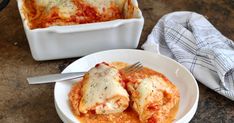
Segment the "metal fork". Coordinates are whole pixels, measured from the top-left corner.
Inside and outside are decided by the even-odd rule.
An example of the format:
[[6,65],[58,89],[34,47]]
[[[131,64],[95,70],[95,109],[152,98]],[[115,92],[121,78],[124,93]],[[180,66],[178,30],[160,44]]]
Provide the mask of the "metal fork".
[[139,71],[143,68],[143,65],[139,62],[137,62],[133,64],[124,68],[123,69],[124,72],[128,74],[129,73],[131,73]]
[[[69,72],[71,73],[66,73],[54,74],[39,76],[32,77],[28,77],[27,80],[29,84],[36,84],[51,83],[61,81],[74,79],[78,78],[83,77],[83,75],[87,72]],[[123,69],[123,70],[126,74],[136,72],[142,69],[143,67],[143,65],[139,62],[137,62],[133,64],[124,68]]]

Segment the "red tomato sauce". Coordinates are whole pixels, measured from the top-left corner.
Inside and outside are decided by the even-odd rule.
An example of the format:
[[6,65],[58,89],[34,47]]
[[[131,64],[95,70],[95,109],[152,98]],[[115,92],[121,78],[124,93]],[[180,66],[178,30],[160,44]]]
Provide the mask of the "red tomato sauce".
[[[90,112],[86,114],[80,114],[77,108],[79,103],[78,103],[80,98],[79,93],[80,88],[81,90],[82,85],[82,81],[80,82],[78,82],[72,89],[69,95],[70,105],[71,103],[71,108],[73,112],[81,123],[140,123],[139,117],[137,113],[129,106],[124,112],[120,113],[112,114],[98,115],[94,113]],[[161,75],[161,73],[159,73],[151,69],[147,68],[143,68],[142,70],[138,72],[128,76],[124,76],[127,78],[124,78],[133,81],[136,79],[140,78],[144,78],[148,76],[155,75]],[[173,108],[172,108],[167,119],[163,122],[166,123],[172,123],[174,119],[179,108],[179,104],[178,104]],[[123,68],[127,66],[128,66],[128,64],[121,62],[114,62],[109,65],[111,65],[121,70]],[[153,119],[151,119],[147,122],[151,123],[155,123],[157,122]],[[156,108],[154,107],[152,106],[152,108]],[[168,79],[166,78],[165,78],[166,80]]]
[[29,23],[28,23],[30,28],[33,29],[40,28],[44,28],[55,25],[64,25],[83,24],[88,23],[101,22],[108,21],[116,19],[121,19],[123,18],[123,14],[122,10],[120,10],[118,6],[113,4],[109,8],[105,9],[103,13],[100,13],[97,9],[97,8],[86,3],[82,2],[82,0],[71,0],[74,4],[79,9],[77,9],[75,14],[69,17],[63,17],[59,16],[59,10],[56,6],[51,8],[51,10],[47,11],[45,7],[37,5],[35,1],[36,0],[23,0],[23,11],[25,16]]

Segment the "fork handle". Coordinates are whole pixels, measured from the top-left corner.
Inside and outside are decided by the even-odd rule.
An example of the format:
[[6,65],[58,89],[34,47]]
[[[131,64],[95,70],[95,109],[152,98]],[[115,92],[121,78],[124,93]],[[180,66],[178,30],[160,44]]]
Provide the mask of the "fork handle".
[[29,84],[39,84],[48,83],[52,83],[58,81],[62,81],[72,79],[79,78],[83,76],[85,72],[72,72],[70,73],[54,74],[40,76],[30,77],[27,78]]

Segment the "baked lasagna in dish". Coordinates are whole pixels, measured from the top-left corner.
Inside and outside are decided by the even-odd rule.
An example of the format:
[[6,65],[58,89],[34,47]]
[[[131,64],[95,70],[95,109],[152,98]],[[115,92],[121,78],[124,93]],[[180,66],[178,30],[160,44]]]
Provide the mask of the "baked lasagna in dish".
[[97,65],[86,73],[82,81],[76,84],[72,89],[69,95],[70,104],[72,109],[74,113],[78,118],[81,123],[93,123],[98,122],[107,123],[111,122],[122,123],[172,123],[175,117],[178,110],[179,100],[180,98],[178,89],[162,74],[151,69],[145,67],[141,70],[133,73],[126,73],[122,70],[129,65],[127,63],[119,62],[114,62],[109,64],[103,63]]
[[139,9],[131,4],[131,0],[23,0],[23,12],[28,22],[29,27],[32,29],[39,28],[43,28],[56,25],[66,25],[81,24],[97,22],[101,22],[113,20],[118,19],[124,19],[133,17],[133,13],[134,9]]

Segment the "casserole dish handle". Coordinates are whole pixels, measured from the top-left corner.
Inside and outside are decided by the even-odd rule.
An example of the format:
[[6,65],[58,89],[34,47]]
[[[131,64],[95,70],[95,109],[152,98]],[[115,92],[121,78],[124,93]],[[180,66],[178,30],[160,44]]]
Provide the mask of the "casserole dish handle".
[[112,23],[108,22],[104,22],[93,24],[88,24],[68,26],[66,28],[58,26],[51,27],[47,28],[49,30],[47,31],[58,33],[69,33],[82,32],[89,31],[100,30],[114,28],[119,26],[125,23],[126,23],[126,21],[120,20],[116,20],[114,21],[110,22]]

